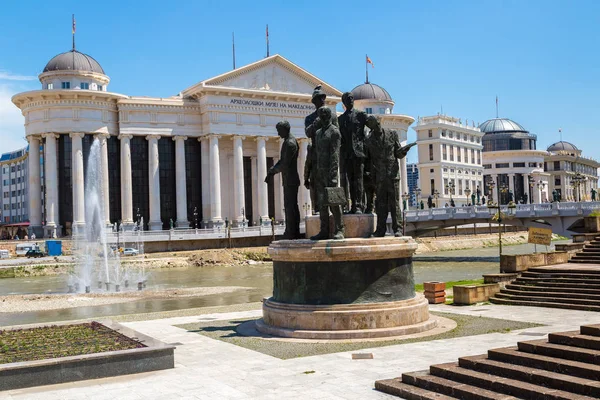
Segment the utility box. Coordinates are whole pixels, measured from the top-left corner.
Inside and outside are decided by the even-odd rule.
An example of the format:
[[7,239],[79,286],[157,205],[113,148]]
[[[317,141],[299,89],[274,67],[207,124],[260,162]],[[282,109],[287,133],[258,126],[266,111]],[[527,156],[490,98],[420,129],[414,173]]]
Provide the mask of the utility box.
[[49,256],[58,256],[62,255],[62,241],[58,240],[48,240],[44,243],[46,243],[46,254]]

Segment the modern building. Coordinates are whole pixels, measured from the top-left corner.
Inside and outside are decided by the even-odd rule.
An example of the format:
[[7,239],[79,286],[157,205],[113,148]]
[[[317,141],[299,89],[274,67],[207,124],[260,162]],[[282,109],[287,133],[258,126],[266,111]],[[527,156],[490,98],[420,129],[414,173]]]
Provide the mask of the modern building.
[[[600,168],[600,163],[590,158],[583,157],[581,150],[571,143],[562,140],[551,145],[547,149],[548,153],[544,159],[544,171],[550,174],[549,185],[549,193],[555,192],[562,201],[580,201],[591,200],[591,189],[598,190],[598,168]],[[600,196],[595,199],[600,199]]]
[[28,172],[27,164],[28,148],[26,147],[19,150],[0,155],[0,167],[2,174],[2,192],[1,225],[4,227],[15,224],[22,224],[28,221],[28,192],[27,188]]
[[[277,54],[198,83],[169,98],[133,97],[109,91],[110,78],[95,59],[74,49],[51,58],[39,77],[41,89],[15,95],[12,101],[24,114],[26,136],[31,148],[44,146],[44,162],[45,202],[41,201],[42,172],[38,154],[29,156],[29,216],[33,230],[40,236],[42,230],[49,236],[68,234],[85,224],[85,187],[87,160],[94,142],[101,150],[100,175],[104,208],[102,219],[107,224],[120,223],[124,229],[131,229],[143,218],[145,229],[168,229],[172,219],[179,228],[194,226],[217,227],[228,221],[235,226],[244,223],[254,224],[270,219],[283,220],[283,192],[279,175],[268,184],[263,182],[267,170],[279,158],[280,142],[274,125],[282,119],[288,120],[300,145],[299,164],[301,170],[305,163],[308,141],[304,133],[304,117],[315,110],[310,99],[315,86],[320,85],[328,95],[327,105],[335,110],[342,92]],[[409,116],[392,114],[393,101],[389,95],[381,97],[381,93],[362,93],[365,86],[360,85],[355,95],[357,107],[383,109],[382,124],[398,131],[405,142],[408,126],[415,120]],[[304,216],[311,208],[309,192],[301,186],[299,193],[299,205]],[[380,87],[366,83],[374,90]]]
[[[407,165],[407,179],[409,199],[409,205],[412,206],[418,205],[420,199],[422,199],[419,186],[419,171],[417,163],[411,163]],[[419,189],[419,191],[416,190]]]
[[454,117],[439,114],[432,116],[419,118],[416,126],[412,128],[417,132],[417,139],[419,178],[422,198],[427,198],[431,195],[437,207],[454,202],[457,207],[471,203],[471,194],[476,194],[483,184],[482,151],[482,133],[479,128],[469,125]]
[[497,203],[499,198],[501,204],[507,204],[511,199],[515,202],[528,203],[532,202],[537,203],[548,201],[550,175],[544,171],[544,159],[548,152],[536,149],[537,136],[529,132],[519,124],[509,119],[503,118],[494,118],[483,123],[478,127],[484,135],[482,139],[483,147],[483,162],[485,182],[484,192],[487,198]]

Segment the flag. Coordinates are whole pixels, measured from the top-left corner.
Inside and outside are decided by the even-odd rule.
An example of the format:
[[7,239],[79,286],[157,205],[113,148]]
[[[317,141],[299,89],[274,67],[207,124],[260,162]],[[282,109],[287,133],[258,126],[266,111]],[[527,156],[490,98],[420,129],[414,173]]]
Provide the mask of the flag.
[[558,132],[559,131],[560,134],[562,132],[562,128],[559,128]]
[[268,25],[268,23],[266,26],[266,40],[268,44],[269,37]]
[[74,16],[73,14],[72,21],[72,34],[75,34],[76,30],[76,21]]
[[498,96],[496,96],[496,106],[498,106]]
[[372,66],[373,69],[374,67],[374,65],[372,61],[368,56],[367,54],[366,58],[366,62],[367,64],[371,64]]

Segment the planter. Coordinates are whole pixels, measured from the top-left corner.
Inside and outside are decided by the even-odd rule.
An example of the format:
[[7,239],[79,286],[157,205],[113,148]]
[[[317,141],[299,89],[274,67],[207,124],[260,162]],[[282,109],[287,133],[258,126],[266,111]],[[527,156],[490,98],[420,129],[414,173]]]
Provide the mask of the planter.
[[569,259],[569,253],[565,252],[554,252],[550,253],[543,253],[514,255],[502,255],[500,260],[501,272],[504,273],[513,273],[525,271],[530,268],[535,267],[560,264],[567,263]]
[[500,285],[496,283],[491,284],[475,285],[461,285],[453,287],[454,296],[453,303],[459,305],[469,305],[490,300],[489,298],[500,291]]
[[584,225],[587,232],[600,232],[600,217],[591,217],[587,216],[589,217],[584,217]]
[[428,300],[429,304],[440,304],[445,303],[446,299],[445,295],[445,289],[446,287],[445,282],[437,282],[434,281],[430,282],[424,282],[424,294],[426,299]]

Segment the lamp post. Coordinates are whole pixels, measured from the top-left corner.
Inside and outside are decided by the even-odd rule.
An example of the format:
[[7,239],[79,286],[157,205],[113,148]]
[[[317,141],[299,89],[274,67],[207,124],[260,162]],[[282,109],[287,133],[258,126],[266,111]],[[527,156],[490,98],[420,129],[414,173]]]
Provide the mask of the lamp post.
[[540,180],[537,182],[537,186],[540,197],[540,202],[542,202],[542,192],[544,189],[547,183],[541,180]]
[[245,228],[246,226],[246,225],[245,208],[243,207],[241,208],[242,222],[242,228]]
[[532,204],[533,204],[533,195],[532,197],[533,191],[534,186],[535,188],[535,181],[533,177],[529,176],[529,180],[528,178],[529,184],[529,201],[530,199],[529,203]]
[[[490,204],[488,201],[488,209],[492,220],[497,221],[498,225],[499,245],[499,255],[501,260],[502,252],[502,225],[503,221],[507,218],[512,218],[516,213],[516,205],[512,202],[508,204],[508,214],[504,214],[501,209],[501,207],[498,203],[494,204]],[[500,272],[502,273],[502,269]]]
[[435,190],[433,194],[435,201],[435,203],[434,208],[439,207],[438,201],[440,194],[438,190]]
[[464,190],[465,196],[467,200],[467,204],[469,204],[469,198],[472,191],[468,188]]
[[305,219],[307,215],[310,214],[311,205],[308,203],[304,203],[302,207],[304,211],[305,217]]
[[578,172],[575,175],[571,180],[571,185],[573,186],[575,193],[576,191],[575,201],[577,201],[581,202],[581,195],[580,188],[582,184],[586,179],[582,174]]
[[402,222],[403,224],[403,236],[406,236],[406,206],[409,196],[407,193],[405,193],[401,196],[405,205],[403,208]]
[[498,189],[498,197],[499,199],[498,204],[499,206],[502,202],[500,200],[502,195],[503,198],[506,193],[507,193],[509,189],[507,185],[505,184],[501,184]]
[[143,229],[143,227],[140,227],[140,220],[141,222],[140,215],[141,217],[139,206],[136,211],[136,221],[138,232],[141,229]]
[[422,190],[420,188],[416,188],[415,190],[417,211],[419,208],[419,201],[421,194]]
[[[488,206],[490,202],[490,195],[491,197],[491,202],[493,205],[494,201],[493,203],[494,192],[496,184],[493,179],[487,183],[488,191]],[[497,204],[499,201],[499,199],[497,199]]]
[[197,207],[194,207],[193,213],[194,221],[194,229],[197,231],[198,228],[197,221],[198,214]]
[[450,196],[450,200],[452,201],[452,196],[454,193],[455,185],[453,181],[450,181],[445,187],[447,191],[448,191]]

